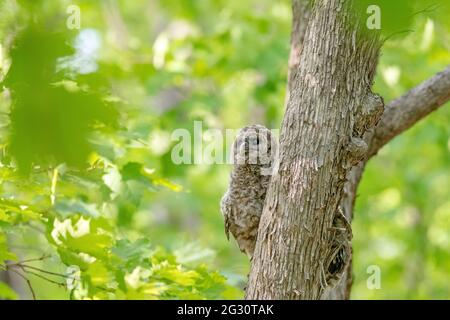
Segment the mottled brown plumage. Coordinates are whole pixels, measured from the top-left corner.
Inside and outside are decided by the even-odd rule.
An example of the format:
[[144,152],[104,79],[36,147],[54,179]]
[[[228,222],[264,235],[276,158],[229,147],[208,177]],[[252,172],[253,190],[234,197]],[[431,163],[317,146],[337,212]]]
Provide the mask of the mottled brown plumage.
[[352,236],[351,226],[344,215],[340,208],[339,208],[333,220],[333,224],[329,231],[330,231],[330,245],[325,263],[326,267],[325,278],[326,281],[325,286],[334,287],[340,280],[345,270],[349,263],[351,255],[351,248],[350,244]]
[[248,256],[252,257],[254,251],[260,218],[263,208],[269,182],[276,153],[277,142],[275,138],[268,129],[260,125],[253,125],[241,129],[238,134],[233,146],[233,159],[234,165],[231,174],[229,187],[221,201],[221,209],[225,222],[225,231],[228,238],[230,232],[236,240],[241,251],[245,252]]

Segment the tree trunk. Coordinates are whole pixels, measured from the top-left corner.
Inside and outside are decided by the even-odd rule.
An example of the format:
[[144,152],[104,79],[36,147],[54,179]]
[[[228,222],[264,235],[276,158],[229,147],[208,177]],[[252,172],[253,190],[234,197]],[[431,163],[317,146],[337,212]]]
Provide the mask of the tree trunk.
[[[297,63],[291,64],[289,91],[285,114],[281,128],[279,162],[278,169],[272,177],[259,227],[258,239],[252,263],[246,295],[247,299],[295,299],[348,298],[348,285],[351,281],[350,265],[351,253],[346,255],[339,267],[330,262],[338,239],[342,240],[335,231],[335,225],[341,209],[347,219],[351,219],[355,192],[367,154],[367,148],[362,139],[367,130],[374,126],[381,115],[379,99],[370,90],[377,64],[380,44],[377,32],[363,32],[365,27],[344,0],[313,1],[309,8],[307,25]],[[302,16],[294,7],[294,33]],[[330,290],[329,283],[334,278],[342,278],[336,288]]]

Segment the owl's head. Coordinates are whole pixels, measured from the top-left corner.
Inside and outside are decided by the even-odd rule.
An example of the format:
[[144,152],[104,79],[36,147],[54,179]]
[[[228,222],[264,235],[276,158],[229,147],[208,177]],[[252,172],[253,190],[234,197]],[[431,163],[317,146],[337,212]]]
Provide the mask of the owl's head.
[[239,132],[237,136],[233,147],[234,163],[240,165],[254,165],[266,167],[271,167],[275,155],[277,143],[276,139],[272,134],[270,130],[261,125],[252,125],[242,128]]

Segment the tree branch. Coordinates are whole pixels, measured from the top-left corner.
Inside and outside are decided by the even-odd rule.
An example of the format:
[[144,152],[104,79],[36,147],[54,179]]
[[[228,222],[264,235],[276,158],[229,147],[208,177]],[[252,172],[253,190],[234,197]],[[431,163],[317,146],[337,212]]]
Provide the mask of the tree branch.
[[398,135],[408,129],[420,120],[450,100],[450,64],[446,69],[420,84],[416,87],[412,89],[404,95],[396,99],[386,106],[384,113],[375,131],[369,150],[369,157],[375,155],[381,147]]

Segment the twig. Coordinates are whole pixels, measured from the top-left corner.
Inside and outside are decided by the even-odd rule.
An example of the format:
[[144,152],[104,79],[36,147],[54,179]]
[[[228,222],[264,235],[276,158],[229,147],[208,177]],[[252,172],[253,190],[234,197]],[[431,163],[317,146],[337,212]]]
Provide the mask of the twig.
[[74,279],[73,277],[66,275],[49,271],[38,268],[33,266],[25,265],[21,265],[21,267],[30,269],[38,271],[44,273],[52,275],[61,277],[70,279]]
[[28,259],[20,261],[17,263],[14,264],[22,264],[28,262],[42,261],[51,257],[51,255],[47,255],[45,254],[41,256],[42,257],[32,259]]

